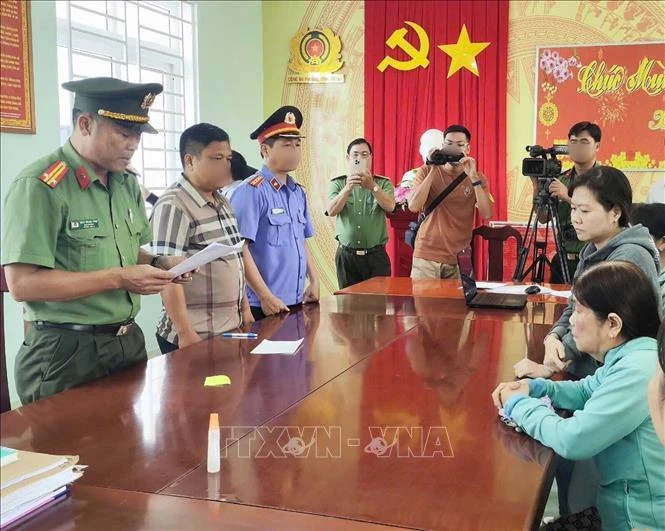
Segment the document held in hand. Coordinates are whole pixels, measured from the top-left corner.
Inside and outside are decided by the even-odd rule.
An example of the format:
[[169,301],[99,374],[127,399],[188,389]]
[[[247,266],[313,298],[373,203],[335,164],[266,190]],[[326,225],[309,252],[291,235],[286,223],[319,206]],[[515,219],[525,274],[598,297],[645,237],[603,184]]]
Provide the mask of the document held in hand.
[[173,278],[179,277],[215,260],[240,252],[245,242],[242,241],[230,246],[215,242],[210,244],[200,251],[173,267],[169,271]]

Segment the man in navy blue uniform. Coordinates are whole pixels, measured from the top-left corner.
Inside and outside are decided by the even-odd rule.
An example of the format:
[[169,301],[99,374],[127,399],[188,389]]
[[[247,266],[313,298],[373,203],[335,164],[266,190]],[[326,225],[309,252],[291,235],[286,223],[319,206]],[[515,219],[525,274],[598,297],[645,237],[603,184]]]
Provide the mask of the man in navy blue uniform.
[[[255,319],[298,308],[304,303],[316,302],[319,298],[319,284],[312,257],[305,240],[314,236],[314,231],[304,189],[289,173],[297,168],[301,158],[301,139],[302,113],[296,107],[286,106],[279,109],[251,134],[249,138],[258,140],[264,164],[256,175],[247,179],[234,193],[231,198],[238,222],[241,236],[245,239],[244,258],[249,302]],[[306,276],[310,283],[305,287]]]

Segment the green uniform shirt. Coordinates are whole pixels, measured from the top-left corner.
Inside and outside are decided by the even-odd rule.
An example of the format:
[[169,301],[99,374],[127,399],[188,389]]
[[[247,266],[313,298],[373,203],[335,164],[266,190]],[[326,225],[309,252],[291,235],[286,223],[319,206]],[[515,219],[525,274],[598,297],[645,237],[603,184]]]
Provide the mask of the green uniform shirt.
[[[371,190],[359,187],[351,192],[345,205],[336,217],[336,238],[344,246],[356,249],[368,249],[380,245],[384,245],[388,240],[385,211],[381,207],[375,198]],[[345,175],[332,179],[329,188],[329,199],[336,197],[346,185],[347,176]],[[379,176],[374,176],[375,182],[384,192],[394,198],[394,188],[389,179]]]
[[[572,225],[571,216],[571,204],[559,199],[558,210],[559,221],[562,233],[562,241],[565,253],[578,254],[587,242],[583,242],[578,240],[574,229]],[[575,168],[573,167],[566,171],[559,176],[559,180],[567,187],[571,185],[576,176]],[[571,279],[575,271],[569,271]]]
[[[11,185],[6,198],[3,211],[2,264],[23,263],[73,272],[86,272],[137,264],[140,246],[151,242],[151,233],[137,179],[131,172],[109,173],[107,190],[92,169],[68,142],[52,154],[33,163],[23,170]],[[92,324],[110,324],[123,322],[136,316],[140,307],[140,295],[121,290],[113,290],[70,301],[25,303],[26,319],[30,321],[41,320],[59,323]],[[47,184],[40,179],[58,160],[68,165],[64,175],[58,183]]]

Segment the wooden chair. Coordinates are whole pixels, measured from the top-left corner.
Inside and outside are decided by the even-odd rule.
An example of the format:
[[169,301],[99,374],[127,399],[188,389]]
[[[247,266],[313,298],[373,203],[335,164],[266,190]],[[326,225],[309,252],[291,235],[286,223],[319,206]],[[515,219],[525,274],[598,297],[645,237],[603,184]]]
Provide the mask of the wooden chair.
[[9,292],[4,273],[4,269],[0,266],[0,413],[3,413],[11,409],[9,393],[7,372],[6,365],[5,342],[4,333],[4,294]]
[[519,256],[519,250],[522,244],[522,236],[518,230],[511,226],[506,226],[495,228],[487,226],[481,226],[473,230],[473,240],[475,243],[476,237],[482,238],[484,241],[488,241],[489,255],[488,259],[489,263],[487,278],[488,281],[504,281],[504,259],[504,244],[511,238],[515,238],[516,250],[516,256]]

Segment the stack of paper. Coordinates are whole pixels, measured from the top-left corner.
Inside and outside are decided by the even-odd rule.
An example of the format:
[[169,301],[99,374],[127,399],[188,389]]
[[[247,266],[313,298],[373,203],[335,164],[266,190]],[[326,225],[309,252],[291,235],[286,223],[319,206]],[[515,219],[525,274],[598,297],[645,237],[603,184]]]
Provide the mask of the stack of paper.
[[23,451],[16,451],[16,460],[2,466],[0,484],[0,526],[4,527],[8,525],[30,517],[65,498],[69,494],[68,486],[82,476],[83,467],[77,465],[79,456],[56,456]]

